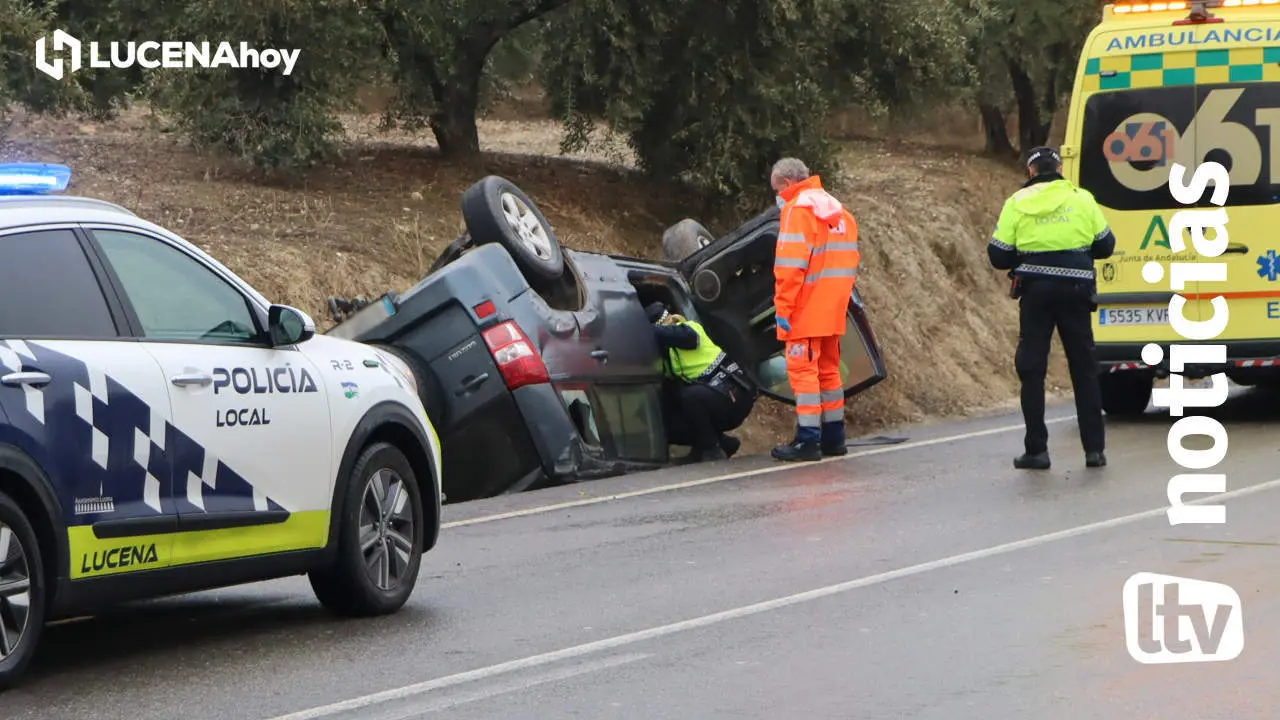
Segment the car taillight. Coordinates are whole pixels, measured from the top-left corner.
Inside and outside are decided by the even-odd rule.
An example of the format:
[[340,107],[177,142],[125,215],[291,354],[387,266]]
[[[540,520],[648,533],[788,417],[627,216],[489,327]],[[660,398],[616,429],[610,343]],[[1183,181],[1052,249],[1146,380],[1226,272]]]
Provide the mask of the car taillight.
[[514,321],[505,321],[483,332],[483,336],[509,389],[514,390],[527,385],[549,382],[548,372],[539,354],[532,344]]

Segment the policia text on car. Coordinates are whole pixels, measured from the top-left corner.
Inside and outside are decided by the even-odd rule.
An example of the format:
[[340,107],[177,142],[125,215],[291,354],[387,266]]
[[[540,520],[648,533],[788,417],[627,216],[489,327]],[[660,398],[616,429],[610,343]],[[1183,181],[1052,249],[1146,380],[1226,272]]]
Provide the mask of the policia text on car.
[[740,426],[752,411],[758,390],[738,366],[710,338],[700,324],[670,312],[662,303],[654,303],[645,308],[663,354],[663,371],[670,381],[664,386],[663,413],[668,439],[674,445],[691,445],[693,450],[679,462],[694,462],[727,458],[738,450],[741,441],[724,433]]
[[1014,466],[1023,469],[1046,469],[1050,467],[1045,410],[1045,376],[1053,331],[1056,326],[1067,356],[1073,386],[1080,436],[1089,468],[1105,466],[1105,436],[1091,319],[1096,288],[1094,260],[1111,257],[1116,240],[1098,204],[1089,192],[1072,184],[1061,175],[1062,161],[1057,150],[1041,146],[1031,151],[1027,163],[1030,180],[1005,203],[988,248],[990,262],[996,269],[1009,270],[1012,281],[1011,296],[1020,300],[1020,334],[1014,362],[1021,382],[1021,405],[1026,427],[1025,453],[1014,460]]

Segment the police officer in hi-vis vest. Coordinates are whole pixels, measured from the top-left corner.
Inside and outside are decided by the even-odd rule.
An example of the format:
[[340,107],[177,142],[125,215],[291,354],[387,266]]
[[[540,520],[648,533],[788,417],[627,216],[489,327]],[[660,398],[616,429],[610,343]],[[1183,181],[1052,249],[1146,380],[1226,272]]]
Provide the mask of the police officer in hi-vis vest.
[[653,303],[645,308],[663,356],[663,370],[669,381],[664,388],[663,413],[668,439],[671,444],[692,446],[691,453],[678,460],[679,464],[729,458],[740,448],[740,440],[724,433],[740,426],[752,411],[757,393],[756,387],[736,363],[728,359],[723,352],[709,337],[700,324],[670,312],[662,303]]
[[1073,386],[1080,435],[1088,467],[1105,467],[1105,434],[1091,317],[1096,307],[1094,261],[1112,256],[1116,240],[1092,194],[1063,178],[1061,155],[1051,147],[1037,147],[1031,151],[1026,165],[1031,179],[1005,202],[987,251],[994,268],[1008,271],[1013,281],[1011,296],[1020,300],[1020,334],[1014,363],[1021,382],[1021,405],[1026,427],[1025,453],[1013,461],[1018,469],[1049,469],[1050,463],[1045,415],[1045,379],[1053,331],[1056,327],[1066,353]]

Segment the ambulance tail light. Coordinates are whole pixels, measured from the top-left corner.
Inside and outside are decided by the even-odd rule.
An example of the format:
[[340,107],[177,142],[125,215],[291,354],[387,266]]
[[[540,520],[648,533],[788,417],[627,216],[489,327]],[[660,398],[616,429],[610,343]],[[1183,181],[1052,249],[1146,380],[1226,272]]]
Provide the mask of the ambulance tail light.
[[549,382],[549,373],[540,355],[528,338],[514,321],[505,321],[483,332],[483,336],[508,388],[513,391],[524,386]]

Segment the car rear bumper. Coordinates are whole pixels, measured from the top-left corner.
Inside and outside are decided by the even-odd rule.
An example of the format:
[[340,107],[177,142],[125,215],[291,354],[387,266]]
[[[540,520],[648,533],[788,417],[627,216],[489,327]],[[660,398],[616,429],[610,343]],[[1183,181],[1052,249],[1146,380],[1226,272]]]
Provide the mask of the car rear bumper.
[[[1140,370],[1154,370],[1160,377],[1169,373],[1169,345],[1225,345],[1227,364],[1225,368],[1221,364],[1187,363],[1184,373],[1189,376],[1205,376],[1220,372],[1266,370],[1273,367],[1280,369],[1280,339],[1260,339],[1254,340],[1166,342],[1160,341],[1149,343],[1097,343],[1096,354],[1100,369],[1103,373]],[[1159,345],[1162,350],[1162,360],[1157,366],[1149,366],[1142,360],[1142,350],[1149,344]]]

